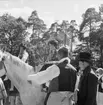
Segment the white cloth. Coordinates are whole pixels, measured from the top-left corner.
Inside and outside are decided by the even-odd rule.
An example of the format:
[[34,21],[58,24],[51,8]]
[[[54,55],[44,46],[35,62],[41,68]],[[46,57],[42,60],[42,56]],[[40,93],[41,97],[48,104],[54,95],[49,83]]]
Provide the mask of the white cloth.
[[[53,65],[49,67],[45,70],[37,73],[38,74],[33,74],[28,76],[28,80],[35,84],[35,83],[39,84],[43,84],[46,83],[54,78],[59,76],[60,72],[60,70],[58,66],[54,64]],[[57,63],[59,63],[65,61],[63,60],[68,60],[68,62],[67,67],[72,64],[70,64],[70,60],[67,56],[67,58],[64,58],[59,61],[54,62]]]
[[72,105],[72,97],[73,93],[72,92],[68,92],[67,91],[63,92],[52,92],[49,97],[47,104],[48,105]]
[[98,68],[96,71],[96,73],[98,77],[98,79],[102,78],[103,76],[103,68]]
[[75,91],[79,91],[78,88],[80,80],[80,77],[82,76],[78,75],[77,78],[75,86]]
[[97,92],[97,105],[103,105],[103,93],[98,91]]
[[101,87],[103,90],[103,83],[101,83]]
[[37,73],[38,74],[33,74],[28,76],[28,80],[31,80],[33,83],[42,84],[46,83],[59,75],[60,73],[59,67],[54,64],[55,65],[53,65],[49,67],[45,70]]
[[70,68],[75,71],[77,71],[74,66],[73,67],[70,63],[70,59],[67,57],[65,58],[64,58],[59,61],[51,61],[46,63],[49,63],[54,64],[63,62],[64,60],[68,60],[68,63],[65,68]]

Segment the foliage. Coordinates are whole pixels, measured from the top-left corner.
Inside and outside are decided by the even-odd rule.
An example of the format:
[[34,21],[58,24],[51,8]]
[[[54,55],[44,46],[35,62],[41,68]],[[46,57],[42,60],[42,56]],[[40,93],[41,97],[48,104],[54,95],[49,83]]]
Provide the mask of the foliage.
[[[44,22],[38,15],[37,11],[32,11],[31,15],[28,17],[28,21],[25,21],[22,17],[16,18],[8,14],[3,14],[5,15],[0,16],[0,47],[5,48],[5,50],[10,52],[12,54],[17,56],[19,52],[19,45],[22,41],[23,42],[26,44],[29,55],[28,63],[33,66],[35,67],[35,66],[45,62],[48,59],[49,55],[49,48],[50,50],[48,43],[51,40],[56,40],[58,43],[58,48],[64,45],[68,45],[70,49],[70,51],[73,57],[78,55],[77,54],[81,51],[85,51],[83,50],[89,51],[92,53],[93,57],[94,60],[100,62],[96,65],[100,64],[99,66],[103,67],[103,63],[102,65],[103,59],[102,60],[103,57],[103,4],[99,6],[99,12],[96,11],[95,8],[88,8],[82,16],[82,21],[80,25],[79,30],[77,28],[79,25],[76,24],[76,20],[72,20],[69,22],[68,20],[64,20],[60,23],[56,21],[57,22],[52,23],[50,27],[48,28],[47,28],[45,23]],[[75,46],[77,47],[75,49],[73,52],[73,46],[75,43],[76,39],[80,41],[80,44]],[[28,29],[32,29],[32,33],[31,34],[27,34],[30,33],[26,30]],[[31,39],[28,41],[25,39],[27,38]],[[73,61],[75,60],[72,57]]]
[[23,18],[21,21],[20,18],[16,19],[16,18],[8,14],[3,14],[5,15],[0,16],[0,42],[3,48],[5,47],[5,50],[9,52],[14,55],[17,55],[18,51],[17,51],[19,48],[19,44],[23,41],[25,40],[26,36],[27,35],[25,29],[26,31],[26,22],[25,24]]
[[[102,39],[103,32],[102,23],[103,25],[103,20],[102,16],[103,10],[102,12],[103,8],[103,6],[102,4],[99,8],[99,12],[96,11],[95,8],[88,8],[84,14],[83,15],[83,20],[80,26],[78,37],[82,43],[82,44],[75,49],[77,53],[81,50],[87,50],[91,52],[93,56],[93,58],[94,60],[99,62],[100,63],[101,61],[101,65],[98,65],[102,67],[103,67],[103,63],[102,65],[103,59],[100,58],[103,58],[103,37]],[[97,60],[101,60],[100,62]]]
[[35,45],[36,45],[36,44],[42,37],[42,36],[46,29],[46,25],[45,25],[43,20],[39,18],[38,13],[37,15],[37,11],[33,11],[31,14],[31,15],[28,19],[28,25],[29,27],[32,26],[32,34],[30,38],[32,44]]

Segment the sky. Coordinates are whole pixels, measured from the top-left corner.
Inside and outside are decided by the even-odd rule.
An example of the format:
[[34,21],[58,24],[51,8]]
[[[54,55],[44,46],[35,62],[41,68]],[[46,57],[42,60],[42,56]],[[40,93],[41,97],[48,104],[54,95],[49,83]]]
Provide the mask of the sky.
[[27,20],[33,10],[36,10],[38,13],[39,17],[43,20],[44,20],[45,24],[49,27],[51,23],[55,22],[56,21],[66,20],[70,21],[72,20],[76,20],[79,25],[82,20],[82,17],[81,17],[84,12],[85,12],[87,8],[91,7],[95,7],[97,10],[101,3],[102,4],[103,4],[103,0],[0,0],[0,15],[4,14],[2,13],[7,13],[7,12],[13,16],[17,17],[21,16],[22,17],[26,20]]

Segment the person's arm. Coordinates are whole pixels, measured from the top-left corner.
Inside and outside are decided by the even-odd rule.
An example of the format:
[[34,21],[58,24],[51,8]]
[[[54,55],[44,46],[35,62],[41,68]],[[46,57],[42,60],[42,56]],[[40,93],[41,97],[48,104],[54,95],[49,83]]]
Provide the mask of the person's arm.
[[98,79],[95,75],[90,73],[88,76],[87,90],[87,97],[86,101],[84,105],[94,105],[95,100],[97,95],[97,89]]
[[[53,64],[46,63],[46,65],[45,63],[39,71],[40,72],[45,70],[50,66]],[[43,88],[46,88],[46,90],[49,85],[49,82],[48,82],[44,84],[43,83]]]
[[36,83],[40,85],[41,84],[43,84],[49,81],[58,76],[59,76],[60,72],[59,67],[55,65],[53,65],[49,67],[45,70],[40,72],[39,72],[36,74],[30,75],[28,76],[28,80],[29,80],[33,81],[31,82],[35,84]]
[[27,60],[29,55],[28,54],[25,50],[23,56],[21,59],[22,61],[26,62],[26,60]]

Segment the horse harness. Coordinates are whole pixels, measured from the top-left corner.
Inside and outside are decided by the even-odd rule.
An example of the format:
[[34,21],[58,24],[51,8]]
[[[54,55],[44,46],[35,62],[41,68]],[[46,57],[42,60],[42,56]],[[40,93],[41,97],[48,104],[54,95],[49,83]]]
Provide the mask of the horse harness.
[[7,69],[4,62],[5,58],[1,58],[3,59],[1,61],[4,67],[6,73],[7,75]]

